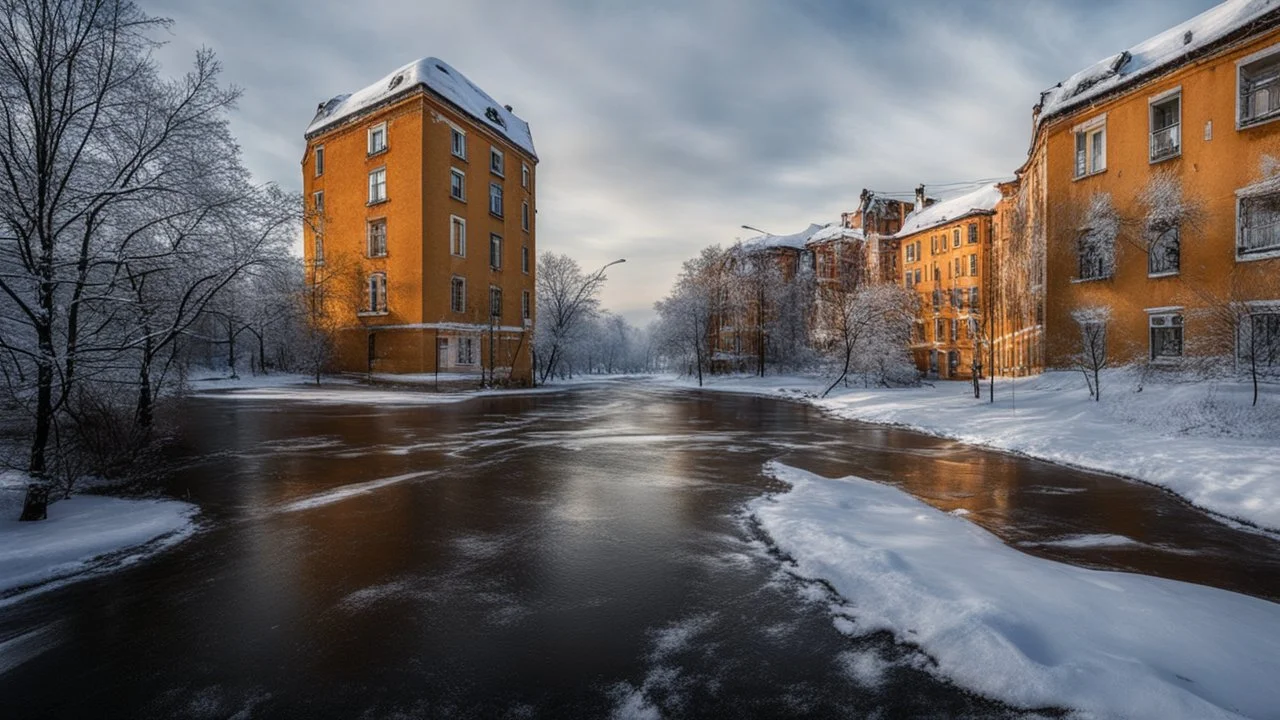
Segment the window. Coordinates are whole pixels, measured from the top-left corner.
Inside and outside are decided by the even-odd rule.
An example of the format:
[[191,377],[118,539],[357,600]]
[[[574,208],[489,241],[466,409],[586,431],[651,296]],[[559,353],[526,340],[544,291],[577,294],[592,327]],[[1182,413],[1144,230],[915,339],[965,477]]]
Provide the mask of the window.
[[528,321],[531,317],[531,293],[527,290],[523,290],[521,296],[521,318]]
[[961,232],[959,228],[955,228],[953,231],[953,247],[960,247],[961,243]]
[[978,225],[975,223],[971,223],[967,226],[968,236],[968,244],[976,244],[979,240],[979,236]]
[[368,283],[367,302],[366,311],[370,313],[385,313],[387,310],[387,302],[386,277],[385,273],[374,273],[369,276]]
[[1239,199],[1237,258],[1245,258],[1251,255],[1280,251],[1280,192],[1243,197]]
[[530,230],[530,211],[528,201],[522,201],[522,208],[521,219],[522,229],[527,232]]
[[978,287],[971,287],[969,290],[969,304],[972,312],[978,312],[980,309],[980,302],[979,300],[980,296]]
[[522,272],[528,274],[530,267],[530,255],[528,246],[521,246],[521,266]]
[[931,237],[931,254],[937,254],[938,250],[937,235]]
[[501,319],[502,313],[502,289],[491,285],[489,294],[490,302],[490,316],[495,320]]
[[941,272],[939,267],[935,264],[933,267],[933,281],[936,283],[941,281]]
[[451,151],[454,156],[464,160],[466,159],[466,148],[465,133],[456,128],[451,128]]
[[456,361],[459,365],[472,365],[476,363],[475,343],[474,338],[466,337],[458,338]]
[[954,268],[954,273],[957,278],[963,275],[962,259],[960,257],[956,257],[953,262]]
[[504,156],[502,152],[496,148],[491,147],[490,160],[490,171],[494,174],[500,176],[504,176]]
[[936,313],[940,309],[943,303],[943,294],[941,289],[934,289],[932,293],[932,304]]
[[521,184],[523,188],[528,189],[530,184],[530,169],[527,164],[522,163],[522,173]]
[[913,273],[909,271],[905,273],[904,280],[904,287],[909,289],[913,287],[912,281],[913,277]]
[[450,363],[450,339],[447,337],[440,337],[437,342],[437,365],[444,365]]
[[950,324],[950,339],[952,342],[956,342],[960,340],[960,327],[958,319],[951,319]]
[[382,123],[369,129],[367,136],[367,154],[371,156],[386,151],[387,147],[387,128],[386,123]]
[[934,343],[940,343],[945,341],[946,329],[946,321],[941,318],[935,318],[934,339]]
[[922,273],[921,269],[916,269],[915,272],[914,283],[917,285],[921,283],[921,273]]
[[1106,238],[1103,234],[1090,230],[1085,230],[1080,236],[1078,242],[1078,252],[1079,274],[1078,279],[1083,280],[1105,279],[1112,277],[1112,241]]
[[313,201],[314,211],[317,216],[323,216],[325,207],[324,204],[324,195],[323,191],[318,191],[313,194]]
[[1243,367],[1256,371],[1261,375],[1271,375],[1280,370],[1280,306],[1250,313],[1242,320],[1238,348],[1238,360]]
[[491,183],[490,188],[490,200],[489,209],[492,214],[502,218],[503,215],[503,192],[502,185],[498,183]]
[[450,250],[452,255],[462,257],[466,257],[466,220],[457,216],[451,216],[450,221]]
[[1156,228],[1150,229],[1151,239],[1148,254],[1148,272],[1150,276],[1176,275],[1180,269],[1180,243],[1179,228],[1176,224],[1162,230]]
[[318,266],[325,264],[324,249],[324,244],[323,233],[317,231],[314,236],[314,264]]
[[1241,62],[1238,67],[1238,126],[1243,127],[1261,122],[1276,116],[1280,111],[1280,55],[1272,50],[1264,51],[1264,56],[1249,62]]
[[958,309],[962,309],[963,305],[964,291],[959,288],[953,288],[950,294],[950,303],[953,308]]
[[451,168],[451,177],[450,194],[452,198],[465,202],[465,175],[462,171],[455,168]]
[[385,167],[371,171],[369,174],[369,182],[368,186],[369,190],[369,204],[379,203],[387,200],[386,173]]
[[908,244],[906,247],[906,262],[915,262],[915,249],[914,244]]
[[385,219],[379,219],[370,221],[367,228],[367,253],[368,257],[382,257],[387,254],[386,239],[387,228]]
[[969,269],[968,271],[970,276],[977,276],[978,272],[978,255],[974,253],[969,255]]
[[324,172],[324,146],[322,145],[316,147],[314,160],[315,170],[315,176],[318,177],[322,176]]
[[1150,335],[1150,356],[1152,361],[1165,361],[1174,360],[1182,357],[1183,347],[1183,318],[1181,314],[1175,313],[1160,313],[1149,315]]
[[501,236],[496,234],[491,234],[490,238],[489,253],[489,263],[491,268],[499,270],[502,266],[502,249],[503,241]]
[[465,312],[466,288],[466,283],[465,278],[454,276],[451,281],[451,310],[455,312]]
[[1075,177],[1080,178],[1092,174],[1104,171],[1106,167],[1105,140],[1105,116],[1099,121],[1094,121],[1078,128],[1075,132]]
[[1177,156],[1180,152],[1180,93],[1151,103],[1150,116],[1150,160],[1153,162]]

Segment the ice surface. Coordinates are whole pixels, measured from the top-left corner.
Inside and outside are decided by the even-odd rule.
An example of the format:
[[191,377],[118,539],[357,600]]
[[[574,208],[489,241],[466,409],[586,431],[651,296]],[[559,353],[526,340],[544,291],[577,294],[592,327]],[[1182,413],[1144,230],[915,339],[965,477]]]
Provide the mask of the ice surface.
[[[965,519],[943,513],[894,488],[858,478],[828,479],[774,462],[766,470],[792,486],[788,492],[755,500],[750,507],[763,529],[794,562],[799,576],[827,581],[847,600],[860,630],[886,630],[921,649],[937,661],[935,672],[979,693],[1022,707],[1069,707],[1104,717],[1149,718],[1197,718],[1274,717],[1280,694],[1280,605],[1227,591],[1153,577],[1078,568],[1024,554]],[[877,669],[874,661],[841,659],[849,673],[873,679]]]

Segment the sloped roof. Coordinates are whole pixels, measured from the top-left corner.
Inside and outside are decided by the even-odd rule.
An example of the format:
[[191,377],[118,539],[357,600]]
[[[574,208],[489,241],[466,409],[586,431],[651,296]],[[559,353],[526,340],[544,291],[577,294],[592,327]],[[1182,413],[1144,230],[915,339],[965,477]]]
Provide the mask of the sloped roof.
[[1003,196],[997,184],[989,184],[969,193],[938,202],[923,209],[914,211],[907,216],[901,229],[894,237],[901,238],[977,213],[993,211]]
[[1081,70],[1044,93],[1040,119],[1046,119],[1094,99],[1123,84],[1177,65],[1184,58],[1266,16],[1280,10],[1280,0],[1228,0],[1197,16],[1119,53],[1107,57]]
[[824,225],[810,224],[805,230],[789,235],[761,235],[752,237],[742,241],[742,247],[747,250],[762,250],[776,248],[783,248],[804,249],[805,245],[816,232],[823,229]]
[[832,223],[823,228],[812,235],[806,243],[811,244],[835,240],[861,240],[865,239],[865,235],[864,230],[844,227],[838,223]]
[[407,95],[420,86],[431,90],[477,121],[487,126],[536,158],[532,137],[528,124],[491,97],[454,68],[438,58],[426,57],[397,69],[377,82],[351,94],[338,95],[321,104],[314,118],[306,130],[308,136],[337,125],[349,118],[392,99]]

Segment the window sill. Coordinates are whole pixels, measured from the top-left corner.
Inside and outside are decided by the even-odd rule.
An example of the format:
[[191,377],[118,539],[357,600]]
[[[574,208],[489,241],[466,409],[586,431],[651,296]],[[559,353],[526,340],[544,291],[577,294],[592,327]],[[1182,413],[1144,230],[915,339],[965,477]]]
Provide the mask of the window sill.
[[1183,361],[1183,356],[1160,356],[1162,357],[1150,358],[1149,363],[1153,365],[1166,366],[1174,366],[1179,364]]
[[452,158],[461,162],[469,164],[467,157],[464,155],[460,155],[456,153],[451,153]]
[[461,259],[465,259],[466,257],[465,253],[461,253],[451,252],[450,254],[452,258],[453,257]]
[[389,256],[385,252],[384,253],[375,255],[366,255],[366,259],[385,259]]
[[1070,278],[1070,284],[1078,284],[1096,282],[1107,281],[1113,279],[1113,276],[1101,276],[1103,277],[1085,278]]
[[389,311],[384,310],[382,311],[361,311],[356,313],[357,317],[380,317],[389,315]]
[[506,179],[504,173],[496,171],[490,168],[491,175],[495,176],[504,180]]
[[450,194],[450,199],[465,204],[466,202],[465,197],[460,197]]
[[384,198],[377,200],[372,200],[366,203],[366,207],[372,207],[383,204],[389,202],[389,198]]
[[1180,146],[1176,151],[1169,154],[1153,158],[1149,158],[1149,165],[1154,165],[1182,157],[1181,156],[1181,148]]
[[1100,175],[1105,174],[1107,168],[1103,168],[1103,169],[1084,174],[1085,175],[1074,176],[1072,180],[1074,182],[1083,180],[1094,177]]
[[384,147],[380,149],[372,152],[367,152],[366,159],[372,159],[378,157],[387,153],[389,149],[388,147]]
[[1254,251],[1241,255],[1237,249],[1236,262],[1247,262],[1259,260],[1264,260],[1280,258],[1280,247],[1259,251]]
[[503,268],[500,266],[490,265],[489,268],[492,271],[499,271]]
[[1237,117],[1236,128],[1237,131],[1243,131],[1272,123],[1280,119],[1280,112],[1277,112],[1258,118],[1251,119],[1247,121],[1242,121]]
[[1175,270],[1158,273],[1148,273],[1148,279],[1155,279],[1172,277],[1176,277],[1180,275],[1180,270]]
[[491,210],[490,210],[489,214],[493,217],[497,219],[502,220],[504,219],[504,215],[497,213],[496,213]]

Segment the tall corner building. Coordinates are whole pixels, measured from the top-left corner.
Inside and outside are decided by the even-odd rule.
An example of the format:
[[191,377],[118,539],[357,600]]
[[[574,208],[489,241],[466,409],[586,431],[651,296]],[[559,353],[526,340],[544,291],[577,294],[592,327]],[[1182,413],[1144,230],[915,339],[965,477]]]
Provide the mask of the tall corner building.
[[303,245],[313,322],[324,323],[336,336],[335,369],[361,372],[487,375],[496,381],[526,384],[532,380],[532,347],[535,312],[536,154],[528,124],[445,62],[426,57],[398,69],[369,87],[322,102],[305,133],[306,151],[301,165],[307,206]]

